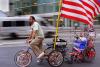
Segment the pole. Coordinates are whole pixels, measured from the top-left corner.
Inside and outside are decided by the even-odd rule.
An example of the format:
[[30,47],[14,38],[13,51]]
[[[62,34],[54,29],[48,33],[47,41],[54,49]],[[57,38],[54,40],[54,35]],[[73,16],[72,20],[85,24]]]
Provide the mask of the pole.
[[58,31],[60,18],[60,14],[62,5],[62,0],[60,0],[59,8],[57,20],[56,25],[56,34],[54,42],[54,50],[56,47],[56,43],[58,36]]

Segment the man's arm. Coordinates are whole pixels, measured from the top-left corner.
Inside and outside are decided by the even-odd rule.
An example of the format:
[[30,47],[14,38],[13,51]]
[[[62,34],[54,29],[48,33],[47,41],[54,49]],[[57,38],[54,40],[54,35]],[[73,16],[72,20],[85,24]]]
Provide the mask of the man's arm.
[[28,37],[26,41],[29,43],[30,39],[31,41],[32,34],[32,30],[28,35]]
[[32,30],[29,36],[28,41],[29,42],[33,41],[31,40],[35,38],[37,30],[35,31]]
[[33,34],[32,30],[31,33],[29,35],[28,39],[30,40],[32,36],[32,32]]
[[31,36],[30,38],[33,39],[37,36],[36,35],[37,29],[36,31],[32,31]]

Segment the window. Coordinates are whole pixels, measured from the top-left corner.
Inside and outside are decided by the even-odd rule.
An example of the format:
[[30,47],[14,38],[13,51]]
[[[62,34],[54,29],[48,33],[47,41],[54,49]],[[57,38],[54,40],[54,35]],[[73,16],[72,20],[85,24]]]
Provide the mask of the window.
[[25,21],[16,21],[16,26],[25,26]]
[[11,27],[12,26],[12,22],[10,21],[4,21],[3,23],[3,27]]
[[44,26],[48,26],[47,25],[44,21],[40,21],[40,25]]
[[25,25],[27,26],[31,26],[30,25],[28,21],[25,21]]

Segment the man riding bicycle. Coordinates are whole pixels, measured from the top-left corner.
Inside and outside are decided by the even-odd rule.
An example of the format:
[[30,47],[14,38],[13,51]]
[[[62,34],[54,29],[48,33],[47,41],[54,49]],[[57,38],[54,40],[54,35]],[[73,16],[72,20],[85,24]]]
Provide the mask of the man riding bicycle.
[[42,49],[42,43],[44,39],[44,34],[42,29],[38,22],[36,22],[35,18],[32,16],[30,16],[29,21],[30,27],[31,25],[31,30],[32,30],[30,35],[28,39],[28,41],[30,45],[31,46],[34,53],[37,57],[38,61],[37,59],[37,62],[40,62],[41,57],[45,56],[44,55],[44,53]]

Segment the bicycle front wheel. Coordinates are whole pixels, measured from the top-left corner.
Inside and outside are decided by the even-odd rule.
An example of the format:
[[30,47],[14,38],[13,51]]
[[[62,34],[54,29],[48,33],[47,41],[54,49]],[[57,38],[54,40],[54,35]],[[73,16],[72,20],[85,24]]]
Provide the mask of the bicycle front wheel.
[[49,65],[53,67],[57,67],[61,66],[64,61],[64,58],[61,52],[55,50],[51,52],[48,57],[48,61]]
[[26,67],[27,66],[31,63],[32,59],[32,55],[28,52],[23,50],[20,50],[19,53],[18,51],[14,57],[14,60],[17,66],[18,65],[20,67]]

